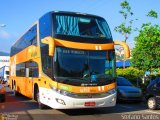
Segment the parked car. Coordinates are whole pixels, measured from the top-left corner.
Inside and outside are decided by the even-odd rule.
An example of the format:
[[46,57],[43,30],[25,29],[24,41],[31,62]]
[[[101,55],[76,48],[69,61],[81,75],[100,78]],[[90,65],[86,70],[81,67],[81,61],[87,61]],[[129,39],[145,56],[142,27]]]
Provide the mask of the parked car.
[[154,110],[160,108],[160,77],[158,77],[156,78],[150,82],[150,83],[147,87],[146,94],[145,98],[146,97],[148,108]]
[[127,100],[132,101],[138,101],[138,102],[142,101],[142,93],[141,89],[134,86],[130,81],[123,77],[118,77],[116,78],[117,84],[117,100],[120,101],[129,101]]
[[0,83],[0,102],[5,102],[6,92],[4,85]]

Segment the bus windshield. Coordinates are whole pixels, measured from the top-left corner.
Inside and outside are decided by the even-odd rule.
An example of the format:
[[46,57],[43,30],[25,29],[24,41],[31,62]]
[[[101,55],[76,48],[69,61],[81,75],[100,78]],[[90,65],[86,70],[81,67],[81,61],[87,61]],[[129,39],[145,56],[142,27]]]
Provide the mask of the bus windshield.
[[98,39],[106,39],[111,40],[112,38],[109,27],[106,21],[103,19],[99,17],[87,16],[83,15],[70,15],[60,14],[56,14],[54,18],[55,22],[54,23],[55,27],[54,28],[54,33],[56,37],[60,37],[61,39],[63,36],[65,40],[68,36],[68,39],[70,39],[70,37],[81,37],[83,40],[83,38]]
[[[54,68],[55,73],[54,73],[56,80],[60,82],[69,84],[74,85],[93,85],[91,86],[104,85],[109,84],[111,81],[112,83],[115,76],[114,65],[115,64],[114,59],[114,52],[112,51],[96,51],[78,50],[66,48],[58,47],[56,49],[56,53],[54,59]],[[107,61],[106,58],[107,53],[110,58],[109,57]]]

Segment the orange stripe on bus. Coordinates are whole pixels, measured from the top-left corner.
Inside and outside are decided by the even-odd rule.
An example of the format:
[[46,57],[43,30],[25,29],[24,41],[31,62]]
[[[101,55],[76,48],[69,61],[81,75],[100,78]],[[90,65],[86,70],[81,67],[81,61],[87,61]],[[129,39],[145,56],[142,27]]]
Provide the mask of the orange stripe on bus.
[[56,46],[61,46],[69,48],[79,49],[86,50],[109,50],[114,49],[114,43],[101,44],[97,44],[85,43],[74,42],[61,40],[57,39],[55,39],[55,42]]
[[[93,87],[89,86],[85,87],[79,86],[73,86],[60,83],[58,83],[58,89],[66,90],[70,92],[79,93],[99,93],[106,92],[110,90],[115,88],[116,87],[116,83],[112,83],[107,85],[101,86],[95,86]],[[65,88],[67,89],[64,89]]]

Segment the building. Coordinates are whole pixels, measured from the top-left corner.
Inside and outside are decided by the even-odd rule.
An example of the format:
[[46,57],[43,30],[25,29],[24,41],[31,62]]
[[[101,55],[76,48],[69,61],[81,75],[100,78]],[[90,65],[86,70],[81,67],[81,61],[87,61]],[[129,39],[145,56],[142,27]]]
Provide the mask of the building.
[[3,55],[4,54],[0,54],[0,68],[4,66],[9,66],[9,62],[10,58],[9,54]]
[[10,63],[9,62],[10,58],[9,54],[4,52],[0,52],[0,76],[1,80],[4,80],[2,81],[7,82],[9,78],[9,67]]

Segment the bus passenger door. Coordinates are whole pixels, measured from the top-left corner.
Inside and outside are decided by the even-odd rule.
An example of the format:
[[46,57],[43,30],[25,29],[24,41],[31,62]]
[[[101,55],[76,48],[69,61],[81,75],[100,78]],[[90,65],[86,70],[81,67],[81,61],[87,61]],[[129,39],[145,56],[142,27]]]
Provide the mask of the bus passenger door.
[[26,68],[26,72],[25,85],[25,95],[30,98],[32,97],[32,93],[33,83],[33,79],[31,75],[31,69],[30,68]]
[[34,87],[33,84],[34,86],[34,82],[38,80],[39,73],[38,72],[38,64],[37,63],[33,61],[29,61],[28,64],[28,70],[26,67],[26,77],[27,75],[26,80],[26,87],[25,85],[26,89],[26,93],[28,97],[32,98],[34,93],[33,91]]

